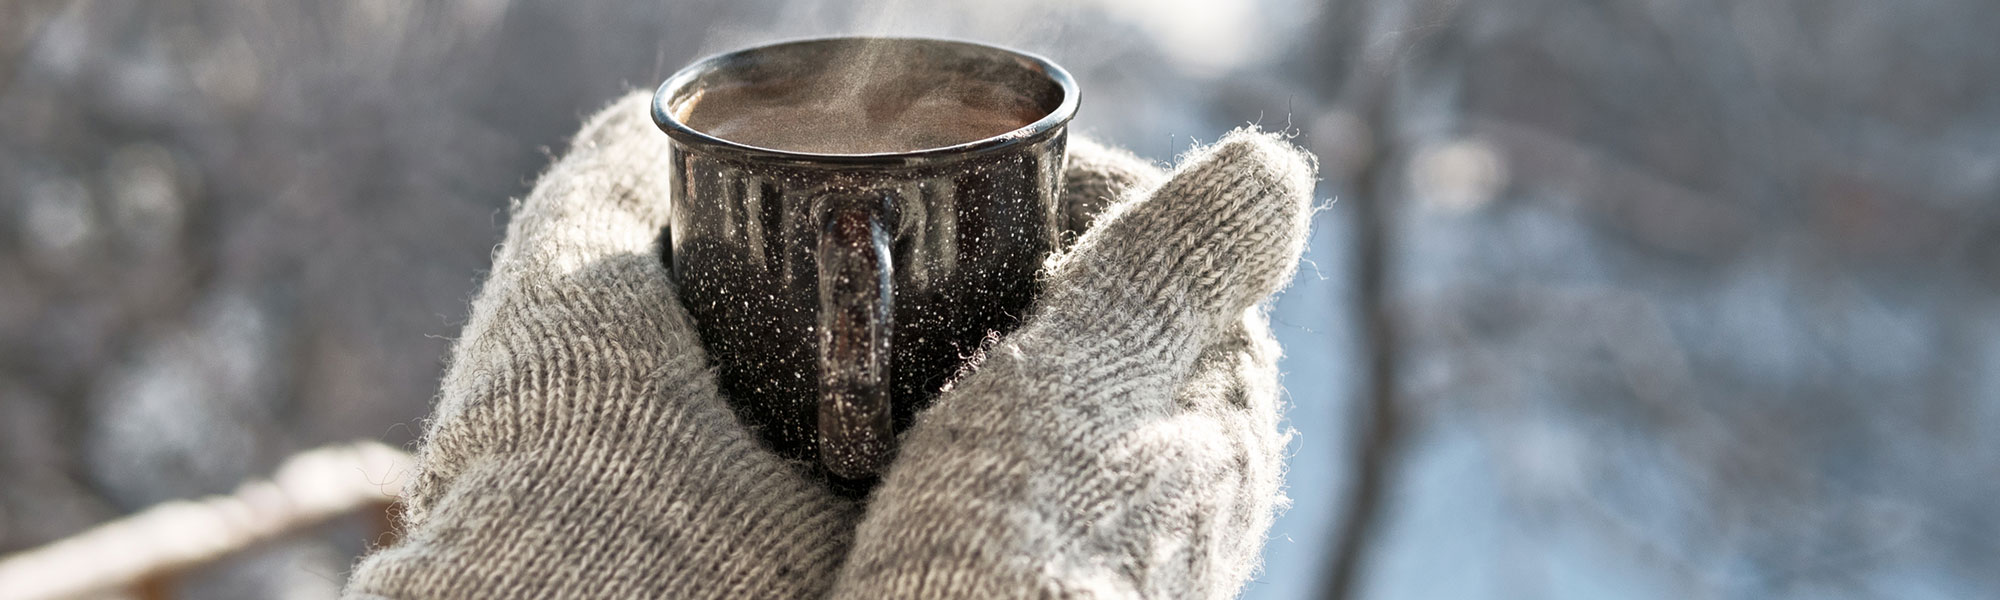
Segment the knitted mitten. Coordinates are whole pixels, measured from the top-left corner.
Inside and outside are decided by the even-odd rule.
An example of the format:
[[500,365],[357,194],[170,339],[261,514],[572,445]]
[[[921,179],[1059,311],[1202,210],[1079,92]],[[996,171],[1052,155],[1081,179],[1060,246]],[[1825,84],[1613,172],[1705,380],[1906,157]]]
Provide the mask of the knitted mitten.
[[859,510],[762,447],[724,403],[687,315],[677,302],[659,251],[667,199],[666,139],[648,119],[649,94],[636,93],[618,102],[587,122],[568,154],[541,177],[525,201],[516,206],[503,243],[453,355],[434,415],[426,428],[416,478],[406,497],[405,539],[366,558],[348,584],[352,597],[433,598],[798,598],[816,596],[826,587],[845,550]]
[[1257,304],[1289,282],[1306,239],[1313,175],[1312,159],[1273,135],[1240,131],[1193,155],[1155,188],[1144,174],[1126,180],[1142,188],[1107,208],[1067,253],[1051,263],[1045,295],[1021,328],[986,351],[982,362],[917,419],[873,498],[835,588],[836,598],[1232,597],[1254,569],[1279,496],[1284,434],[1280,428],[1275,344]]

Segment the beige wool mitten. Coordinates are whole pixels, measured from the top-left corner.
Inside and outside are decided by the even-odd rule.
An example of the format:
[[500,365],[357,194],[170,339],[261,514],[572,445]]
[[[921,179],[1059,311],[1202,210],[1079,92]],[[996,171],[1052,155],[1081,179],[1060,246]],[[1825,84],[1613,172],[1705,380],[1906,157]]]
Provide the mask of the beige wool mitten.
[[588,121],[565,156],[541,176],[527,198],[514,208],[505,238],[459,339],[418,454],[416,477],[405,498],[404,539],[365,558],[349,581],[348,597],[423,598],[805,598],[822,593],[843,555],[859,510],[762,447],[723,402],[698,337],[674,294],[658,245],[667,215],[667,140],[649,121],[647,93],[624,98]]
[[871,501],[836,585],[835,598],[1216,598],[1233,596],[1253,572],[1280,493],[1283,445],[1275,361],[1279,351],[1257,304],[1289,282],[1305,243],[1314,173],[1310,158],[1272,135],[1245,131],[1191,155],[1157,187],[1140,178],[1139,189],[1107,208],[1050,271],[1043,297],[1022,327],[985,352],[982,362],[918,418]]
[[666,213],[665,139],[647,118],[648,93],[635,93],[596,115],[518,207],[454,355],[420,451],[401,541],[366,557],[347,584],[351,598],[565,598],[1214,597],[1232,595],[1252,571],[1277,501],[1282,448],[1274,344],[1256,304],[1288,281],[1304,241],[1312,176],[1311,159],[1269,134],[1239,132],[1191,156],[1171,176],[1126,153],[1073,137],[1065,174],[1064,211],[1075,247],[1054,261],[1043,298],[1022,328],[989,348],[982,361],[920,417],[864,512],[764,448],[731,414],[658,254]]

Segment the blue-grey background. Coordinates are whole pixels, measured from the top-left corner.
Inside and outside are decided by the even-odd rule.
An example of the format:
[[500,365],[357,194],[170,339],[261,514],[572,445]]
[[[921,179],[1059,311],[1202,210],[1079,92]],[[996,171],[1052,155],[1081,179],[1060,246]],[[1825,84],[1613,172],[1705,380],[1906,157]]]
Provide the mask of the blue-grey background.
[[[161,501],[226,491],[298,449],[359,438],[411,443],[506,213],[588,112],[705,54],[782,38],[835,33],[953,35],[1037,50],[1070,67],[1087,91],[1077,130],[1162,161],[1245,123],[1289,131],[1322,159],[1316,229],[1298,281],[1273,307],[1296,436],[1289,473],[1291,508],[1278,520],[1249,598],[1983,598],[2000,596],[2000,283],[2000,5],[1980,0],[1494,0],[1085,0],[1061,2],[495,0],[224,3],[187,0],[15,0],[0,4],[0,553],[28,548]],[[343,521],[172,579],[168,591],[187,598],[329,598],[366,538],[364,524]]]

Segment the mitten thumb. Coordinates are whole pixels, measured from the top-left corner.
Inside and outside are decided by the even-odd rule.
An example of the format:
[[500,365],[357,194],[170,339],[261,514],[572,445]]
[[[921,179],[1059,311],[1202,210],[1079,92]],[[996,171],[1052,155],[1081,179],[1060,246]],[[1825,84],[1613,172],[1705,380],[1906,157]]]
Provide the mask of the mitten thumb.
[[1273,134],[1244,128],[1228,134],[1218,143],[1191,153],[1160,187],[1108,208],[1070,251],[1051,262],[1042,318],[1070,325],[1126,331],[1136,327],[1167,327],[1190,343],[1211,337],[1244,311],[1289,283],[1307,238],[1315,165],[1312,157]]

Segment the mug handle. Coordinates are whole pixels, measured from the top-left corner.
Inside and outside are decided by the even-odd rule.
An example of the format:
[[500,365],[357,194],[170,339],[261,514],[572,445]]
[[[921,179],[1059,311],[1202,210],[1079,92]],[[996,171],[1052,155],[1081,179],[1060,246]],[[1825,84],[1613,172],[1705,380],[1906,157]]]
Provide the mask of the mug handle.
[[893,438],[890,395],[893,274],[889,235],[882,224],[894,209],[894,196],[887,192],[827,192],[815,200],[822,223],[817,246],[819,310],[819,389],[817,419],[819,460],[836,476],[848,479],[868,479],[885,467],[891,456]]

